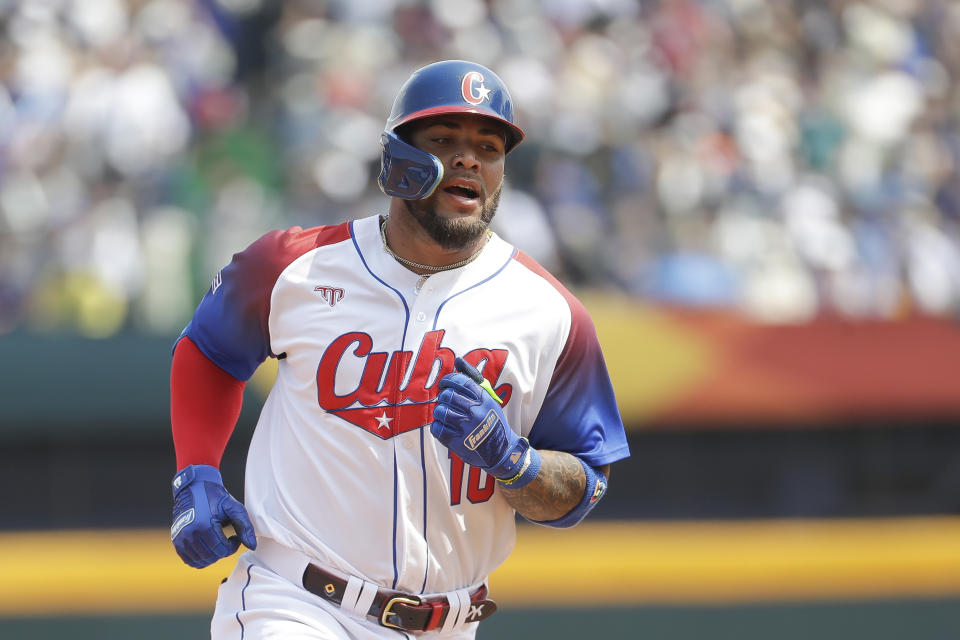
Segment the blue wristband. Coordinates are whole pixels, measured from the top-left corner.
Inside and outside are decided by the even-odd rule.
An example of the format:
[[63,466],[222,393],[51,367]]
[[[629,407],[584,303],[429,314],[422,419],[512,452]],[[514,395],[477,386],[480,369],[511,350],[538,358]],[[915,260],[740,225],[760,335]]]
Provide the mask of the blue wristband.
[[222,486],[223,482],[220,471],[215,467],[207,465],[189,465],[177,473],[172,480],[172,488],[174,499],[184,489],[196,481],[213,482]]
[[560,518],[549,521],[530,521],[535,523],[556,528],[567,528],[575,525],[585,518],[588,513],[593,509],[606,492],[607,480],[604,474],[596,470],[578,457],[579,461],[583,467],[586,475],[586,489],[580,502],[569,512]]
[[518,489],[527,485],[535,479],[539,472],[542,462],[542,458],[538,451],[530,446],[525,437],[520,440],[527,445],[520,467],[516,474],[508,478],[497,478],[497,481],[506,487],[512,489]]

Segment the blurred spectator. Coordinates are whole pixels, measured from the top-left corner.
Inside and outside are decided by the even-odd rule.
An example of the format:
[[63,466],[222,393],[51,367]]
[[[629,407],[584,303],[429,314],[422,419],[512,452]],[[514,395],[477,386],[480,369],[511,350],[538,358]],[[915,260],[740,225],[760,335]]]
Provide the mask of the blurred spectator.
[[5,36],[0,47],[0,333],[23,328],[106,336],[124,330],[176,333],[230,251],[273,227],[334,223],[385,207],[374,181],[379,161],[378,135],[397,87],[413,68],[441,58],[470,58],[496,69],[511,88],[528,141],[514,157],[496,229],[560,274],[571,286],[613,289],[660,302],[739,309],[764,322],[802,321],[823,313],[890,319],[911,312],[954,315],[960,304],[960,5],[950,0],[546,0],[522,4],[506,0],[414,1],[287,0],[12,0],[0,4]]

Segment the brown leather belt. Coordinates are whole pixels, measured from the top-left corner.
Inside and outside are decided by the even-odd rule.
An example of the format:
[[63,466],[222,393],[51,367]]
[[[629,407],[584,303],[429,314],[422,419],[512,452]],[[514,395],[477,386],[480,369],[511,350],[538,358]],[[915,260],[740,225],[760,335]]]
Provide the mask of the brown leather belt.
[[[427,598],[395,591],[383,588],[379,588],[367,614],[383,626],[410,631],[427,631],[439,628],[444,624],[450,611],[450,604],[444,596]],[[302,580],[304,588],[329,602],[340,605],[348,584],[347,580],[332,574],[313,564],[308,564],[304,572]],[[463,622],[476,622],[484,619],[494,613],[497,607],[495,602],[486,598],[488,591],[486,585],[482,585],[470,595],[470,609],[464,617]]]

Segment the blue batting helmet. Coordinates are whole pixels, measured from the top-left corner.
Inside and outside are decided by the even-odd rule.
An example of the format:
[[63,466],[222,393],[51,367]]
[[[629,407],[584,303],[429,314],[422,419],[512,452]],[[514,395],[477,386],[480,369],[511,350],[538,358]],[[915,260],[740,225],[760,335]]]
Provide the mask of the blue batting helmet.
[[505,125],[507,135],[505,151],[510,152],[524,137],[522,130],[514,124],[513,104],[507,88],[497,75],[482,65],[460,60],[448,60],[428,65],[414,72],[398,92],[381,138],[382,155],[379,185],[386,195],[411,200],[427,198],[442,180],[443,166],[437,157],[419,149],[401,139],[395,130],[403,125],[419,119],[441,114],[470,113],[489,117]]

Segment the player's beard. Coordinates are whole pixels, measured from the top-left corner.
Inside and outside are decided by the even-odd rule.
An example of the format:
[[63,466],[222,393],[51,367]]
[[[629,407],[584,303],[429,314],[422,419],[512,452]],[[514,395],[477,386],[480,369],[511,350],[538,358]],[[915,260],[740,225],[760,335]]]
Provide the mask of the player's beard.
[[430,198],[426,201],[404,201],[407,210],[436,243],[446,250],[462,250],[476,243],[487,230],[496,213],[500,200],[502,189],[502,182],[493,194],[484,199],[479,218],[459,219],[449,219],[437,214],[436,198]]

